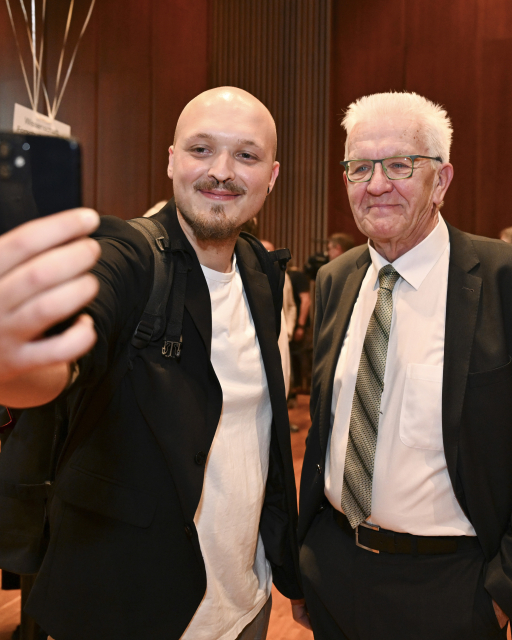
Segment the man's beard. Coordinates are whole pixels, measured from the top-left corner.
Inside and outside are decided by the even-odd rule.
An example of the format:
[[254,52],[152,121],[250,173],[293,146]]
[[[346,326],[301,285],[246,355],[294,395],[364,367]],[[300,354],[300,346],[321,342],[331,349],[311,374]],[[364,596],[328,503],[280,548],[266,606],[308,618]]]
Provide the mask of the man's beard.
[[[192,230],[196,239],[200,241],[224,241],[237,237],[242,227],[235,222],[226,217],[224,206],[221,204],[213,204],[210,208],[208,212],[197,212],[186,208],[180,198],[175,196],[176,206],[184,219]],[[194,189],[207,191],[213,189],[219,188],[219,182],[205,179],[201,179],[194,183]],[[237,185],[230,183],[223,185],[223,189],[234,194],[244,194],[247,190]]]

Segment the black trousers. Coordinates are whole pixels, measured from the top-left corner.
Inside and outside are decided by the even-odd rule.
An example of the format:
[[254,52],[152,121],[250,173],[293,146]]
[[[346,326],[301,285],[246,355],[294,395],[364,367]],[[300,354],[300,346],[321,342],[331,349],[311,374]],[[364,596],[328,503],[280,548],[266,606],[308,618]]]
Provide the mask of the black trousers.
[[421,555],[417,556],[381,553],[377,554],[357,547],[353,538],[342,530],[334,520],[332,508],[328,507],[317,516],[304,541],[300,557],[304,591],[316,640],[481,640],[506,638],[506,629],[500,629],[492,604],[492,599],[483,586],[484,555],[479,548],[443,555]]

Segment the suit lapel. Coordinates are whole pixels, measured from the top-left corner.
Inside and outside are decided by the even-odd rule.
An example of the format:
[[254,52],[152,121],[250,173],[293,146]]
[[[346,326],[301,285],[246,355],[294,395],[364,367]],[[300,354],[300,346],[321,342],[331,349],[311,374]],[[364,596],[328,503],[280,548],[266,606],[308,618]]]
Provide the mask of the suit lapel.
[[209,357],[211,357],[212,322],[211,300],[207,284],[202,269],[194,253],[194,262],[197,263],[188,274],[185,301],[185,307],[190,314],[195,325],[205,344]]
[[323,392],[324,400],[321,404],[320,427],[320,440],[323,453],[326,453],[328,437],[331,426],[331,410],[334,376],[343,342],[357,297],[371,260],[369,251],[367,248],[356,262],[354,271],[348,276],[339,299],[339,304],[336,314],[332,342],[324,370],[322,374],[323,378],[321,388],[327,390]]
[[448,470],[454,490],[457,494],[456,470],[459,436],[463,404],[469,370],[471,353],[475,331],[481,292],[482,278],[468,273],[480,263],[471,241],[467,235],[448,225],[450,237],[450,261],[449,265],[446,313],[442,402],[442,422],[444,447]]
[[288,451],[290,447],[288,427],[284,432],[283,425],[288,426],[288,417],[285,399],[285,390],[281,359],[277,341],[273,298],[267,276],[261,271],[261,267],[256,256],[248,243],[239,238],[236,245],[237,264],[239,269],[257,335],[267,379],[270,398],[278,440],[281,451]]

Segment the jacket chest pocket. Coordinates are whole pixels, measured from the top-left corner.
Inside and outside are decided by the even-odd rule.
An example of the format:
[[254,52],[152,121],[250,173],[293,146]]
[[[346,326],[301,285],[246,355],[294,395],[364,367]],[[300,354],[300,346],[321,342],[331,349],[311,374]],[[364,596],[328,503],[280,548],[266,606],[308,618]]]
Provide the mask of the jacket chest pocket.
[[407,364],[406,378],[400,416],[399,434],[401,440],[407,447],[440,451],[444,450],[442,427],[442,396],[443,366],[412,364]]

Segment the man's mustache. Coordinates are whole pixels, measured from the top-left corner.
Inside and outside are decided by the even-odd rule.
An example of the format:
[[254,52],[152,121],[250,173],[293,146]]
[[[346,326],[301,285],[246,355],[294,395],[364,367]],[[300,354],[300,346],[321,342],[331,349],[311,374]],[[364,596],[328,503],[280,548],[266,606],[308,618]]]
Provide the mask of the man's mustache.
[[214,179],[209,180],[207,179],[201,179],[197,181],[193,185],[195,190],[207,191],[219,189],[223,190],[235,195],[243,195],[246,193],[247,189],[241,186],[231,182],[223,183],[222,184],[218,181]]

